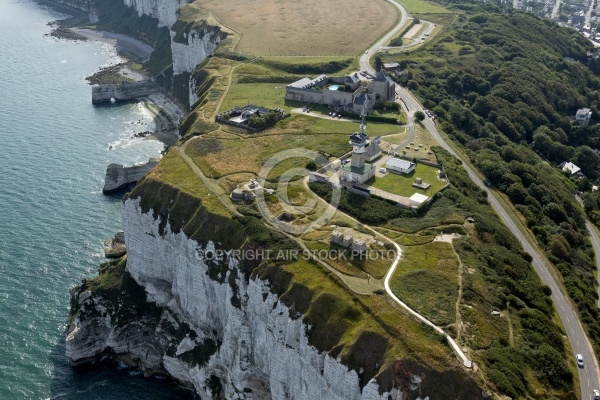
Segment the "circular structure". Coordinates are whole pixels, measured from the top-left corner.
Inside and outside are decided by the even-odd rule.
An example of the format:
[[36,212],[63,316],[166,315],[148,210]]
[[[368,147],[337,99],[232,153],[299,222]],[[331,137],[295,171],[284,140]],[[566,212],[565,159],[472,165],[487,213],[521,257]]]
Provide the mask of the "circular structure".
[[[339,177],[327,158],[318,152],[302,148],[296,148],[279,152],[266,161],[260,171],[257,180],[264,189],[256,192],[256,204],[263,217],[270,223],[284,232],[297,235],[318,229],[328,223],[336,212],[341,196],[341,187],[339,183]],[[264,187],[273,169],[285,161],[293,159],[306,159],[307,163],[314,162],[324,173],[316,173],[312,176],[318,176],[323,180],[327,179],[333,188],[330,202],[324,210],[317,210],[318,201],[313,198],[308,199],[303,205],[293,205],[288,196],[288,186],[295,177],[303,177],[302,179],[310,179],[311,171],[304,167],[293,167],[284,171],[277,180],[277,188],[269,190]],[[275,215],[269,206],[270,202],[272,209],[275,203],[273,196],[277,199],[278,204],[283,211]],[[309,222],[299,222],[300,219],[310,213],[311,217]]]

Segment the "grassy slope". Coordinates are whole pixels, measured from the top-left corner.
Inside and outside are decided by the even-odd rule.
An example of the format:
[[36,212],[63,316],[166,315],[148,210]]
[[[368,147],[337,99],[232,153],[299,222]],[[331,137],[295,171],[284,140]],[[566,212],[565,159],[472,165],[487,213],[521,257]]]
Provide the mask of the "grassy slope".
[[[364,368],[365,372],[361,376],[361,383],[366,383],[371,377],[381,375],[380,379],[385,380],[386,372],[396,360],[412,360],[433,373],[443,375],[456,369],[451,352],[435,335],[398,310],[381,297],[352,294],[338,279],[320,266],[309,261],[300,260],[290,264],[263,261],[260,265],[243,265],[242,270],[247,274],[269,280],[275,293],[279,294],[284,302],[301,315],[313,326],[309,335],[310,343],[322,351],[330,351],[334,355],[340,355],[345,363],[354,368]],[[207,240],[220,241],[225,248],[236,248],[242,245],[252,248],[265,246],[274,249],[295,246],[279,234],[271,231],[255,218],[232,218],[221,204],[208,194],[206,188],[175,152],[171,151],[164,157],[159,166],[141,181],[128,197],[135,198],[141,197],[143,210],[153,210],[158,218],[167,219],[175,232],[181,230],[201,243]]]

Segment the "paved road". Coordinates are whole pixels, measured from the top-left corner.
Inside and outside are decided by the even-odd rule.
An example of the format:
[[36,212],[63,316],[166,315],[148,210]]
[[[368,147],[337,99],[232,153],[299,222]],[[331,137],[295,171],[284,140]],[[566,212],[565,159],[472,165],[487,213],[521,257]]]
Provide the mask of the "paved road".
[[[586,226],[589,233],[592,244],[596,258],[596,261],[599,280],[600,278],[600,237],[598,234],[596,229],[590,221],[586,219]],[[600,308],[600,284],[598,287],[598,294],[599,298],[598,305]]]
[[[596,263],[597,267],[599,280],[600,280],[600,237],[598,234],[598,232],[592,223],[586,218],[586,227],[589,233],[591,242],[593,247],[596,259]],[[583,206],[583,200],[578,196],[576,196],[576,200]],[[598,287],[598,294],[599,298],[598,305],[600,308],[600,284]]]
[[[505,224],[520,242],[526,252],[532,256],[532,264],[543,283],[551,288],[552,292],[551,298],[565,328],[566,333],[574,354],[582,354],[584,360],[585,368],[579,368],[579,375],[582,400],[593,400],[592,390],[600,388],[599,368],[590,344],[572,304],[559,288],[555,280],[544,263],[543,258],[521,230],[510,217],[499,200],[496,193],[485,185],[474,171],[446,142],[438,132],[434,122],[431,118],[426,117],[423,123],[435,139],[443,148],[463,162],[463,166],[472,180],[483,190],[487,193],[490,204]],[[424,109],[407,89],[397,85],[397,93],[399,97],[407,105],[410,122],[413,112]],[[398,8],[402,14],[401,22],[372,47],[369,53],[383,44],[395,34],[407,18],[405,9],[399,4],[388,0]],[[360,59],[361,70],[374,74],[374,70],[369,64],[369,54],[364,54]],[[568,360],[571,364],[575,360]],[[560,0],[556,2],[560,5]]]
[[[473,169],[461,159],[445,141],[438,132],[432,119],[426,118],[423,122],[425,126],[440,145],[454,156],[463,161],[463,165],[469,176],[479,187],[487,192],[489,201],[491,205],[500,217],[503,222],[518,239],[526,252],[530,254],[533,259],[532,264],[543,283],[551,288],[552,292],[551,298],[555,306],[563,324],[574,354],[583,354],[585,368],[579,368],[579,374],[582,399],[593,399],[592,390],[600,388],[600,382],[597,362],[584,330],[571,303],[559,288],[554,278],[549,272],[541,256],[527,239],[524,234],[507,213],[498,199],[495,191],[487,187],[475,173]],[[400,94],[412,111],[423,109],[406,89],[400,88]]]
[[385,0],[397,8],[401,16],[400,20],[397,25],[393,27],[390,31],[379,40],[366,52],[360,58],[360,71],[368,71],[373,75],[375,71],[370,67],[369,60],[370,56],[375,52],[382,46],[383,46],[393,38],[402,28],[406,22],[408,17],[408,14],[403,6],[397,2],[393,0]]
[[561,0],[555,0],[555,3],[553,9],[552,8],[551,19],[552,19],[556,20],[558,17],[560,8]]
[[425,39],[429,36],[435,27],[435,24],[431,22],[421,20],[422,24],[427,25],[426,29],[421,33],[418,37],[411,39],[410,38],[411,42],[405,45],[399,46],[381,46],[377,49],[379,50],[403,49],[414,47],[420,44],[424,43]]
[[583,24],[587,27],[590,27],[591,25],[591,18],[594,7],[595,0],[589,0],[589,4],[588,9],[585,15],[585,24]]

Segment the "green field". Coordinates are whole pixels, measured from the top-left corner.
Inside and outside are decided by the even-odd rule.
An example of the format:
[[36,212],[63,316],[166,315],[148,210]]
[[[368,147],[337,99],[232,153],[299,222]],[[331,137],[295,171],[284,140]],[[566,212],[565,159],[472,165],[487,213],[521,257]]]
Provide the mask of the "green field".
[[285,88],[285,83],[250,83],[246,84],[232,84],[222,105],[220,112],[228,110],[235,106],[243,106],[252,104],[268,108],[282,108],[288,112],[292,107],[288,107],[284,104]]
[[451,244],[443,242],[433,242],[425,245],[403,248],[404,259],[398,264],[390,283],[392,291],[403,301],[436,324],[443,325],[455,322],[455,305],[458,293],[457,287],[458,283],[458,261]]
[[435,3],[421,0],[396,0],[405,7],[410,14],[419,13],[452,13],[452,11],[442,6]]
[[[430,197],[439,192],[445,186],[445,182],[438,180],[436,173],[437,168],[421,164],[417,164],[414,171],[410,174],[406,175],[402,175],[390,172],[381,177],[376,177],[367,183],[379,189],[405,197],[409,197],[416,192],[424,194]],[[424,182],[432,185],[428,190],[423,190],[411,186],[417,177],[421,178]]]

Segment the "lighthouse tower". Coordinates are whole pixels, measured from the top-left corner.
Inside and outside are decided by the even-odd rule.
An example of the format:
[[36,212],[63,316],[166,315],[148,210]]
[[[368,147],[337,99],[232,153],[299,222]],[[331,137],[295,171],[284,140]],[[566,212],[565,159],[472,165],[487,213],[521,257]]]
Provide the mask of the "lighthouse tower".
[[365,163],[364,158],[365,148],[368,143],[368,136],[366,133],[364,118],[365,118],[364,110],[361,114],[362,119],[360,129],[360,131],[350,135],[350,143],[353,147],[351,162],[351,166],[357,168],[363,168]]

